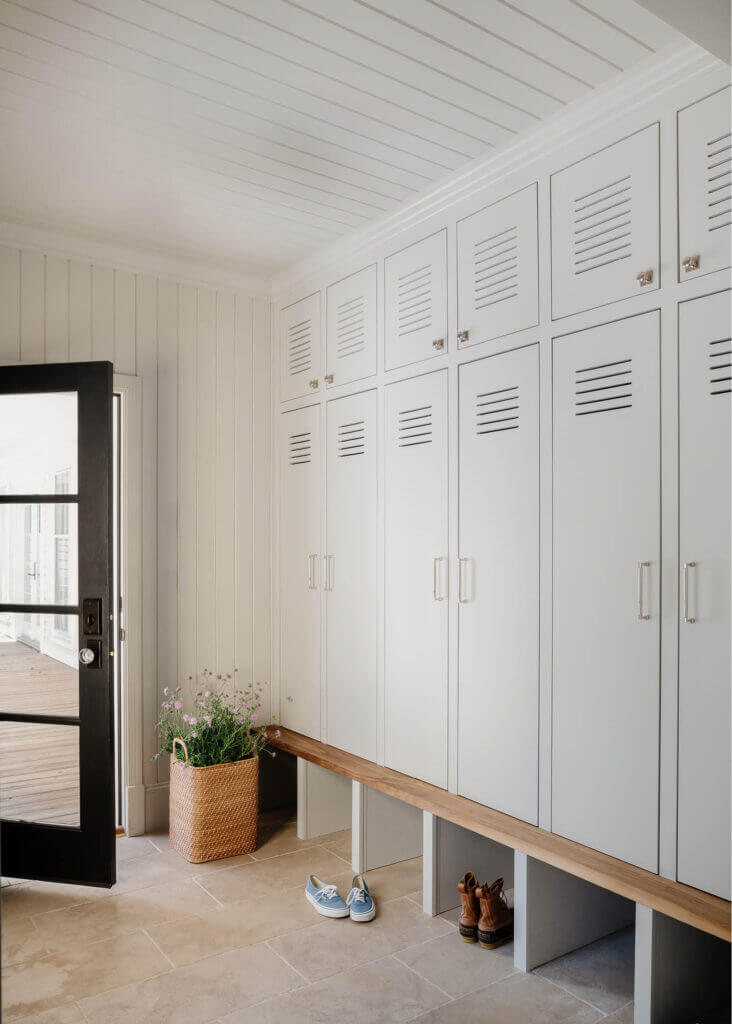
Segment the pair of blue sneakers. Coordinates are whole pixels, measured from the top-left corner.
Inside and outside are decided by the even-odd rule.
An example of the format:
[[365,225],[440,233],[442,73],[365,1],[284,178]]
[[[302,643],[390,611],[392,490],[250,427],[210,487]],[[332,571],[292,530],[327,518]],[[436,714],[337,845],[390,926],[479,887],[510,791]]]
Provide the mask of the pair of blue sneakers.
[[367,922],[375,917],[375,905],[363,875],[354,876],[349,894],[344,902],[335,885],[325,883],[315,875],[310,875],[307,880],[305,892],[306,898],[321,915],[333,918],[342,918],[350,915],[352,921]]

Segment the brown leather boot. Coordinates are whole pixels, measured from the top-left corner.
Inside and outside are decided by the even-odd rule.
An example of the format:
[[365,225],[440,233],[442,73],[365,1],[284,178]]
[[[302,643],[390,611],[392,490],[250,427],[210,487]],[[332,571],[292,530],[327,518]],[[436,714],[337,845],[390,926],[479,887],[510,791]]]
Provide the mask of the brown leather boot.
[[503,889],[503,878],[499,878],[490,886],[486,883],[475,890],[475,894],[480,904],[480,918],[478,924],[478,938],[480,946],[487,949],[493,949],[510,941],[513,937],[513,910],[507,906]]
[[477,882],[473,873],[469,870],[458,884],[458,891],[460,895],[462,910],[459,920],[459,930],[462,940],[466,942],[476,942],[478,930],[479,905],[476,895]]

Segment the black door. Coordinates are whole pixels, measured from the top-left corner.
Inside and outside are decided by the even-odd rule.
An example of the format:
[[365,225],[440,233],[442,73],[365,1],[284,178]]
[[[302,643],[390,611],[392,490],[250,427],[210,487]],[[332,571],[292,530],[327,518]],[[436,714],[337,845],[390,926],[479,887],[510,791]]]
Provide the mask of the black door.
[[112,581],[112,366],[109,362],[0,367],[0,814],[2,875],[109,886],[115,882],[114,745]]

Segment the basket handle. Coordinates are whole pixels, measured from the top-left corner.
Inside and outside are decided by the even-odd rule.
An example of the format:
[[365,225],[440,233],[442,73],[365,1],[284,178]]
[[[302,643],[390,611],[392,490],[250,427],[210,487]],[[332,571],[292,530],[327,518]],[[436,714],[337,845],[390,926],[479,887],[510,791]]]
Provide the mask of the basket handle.
[[174,737],[172,745],[172,754],[175,756],[176,745],[179,744],[183,749],[185,756],[185,763],[187,764],[189,760],[189,756],[188,749],[185,743],[182,739],[178,737]]

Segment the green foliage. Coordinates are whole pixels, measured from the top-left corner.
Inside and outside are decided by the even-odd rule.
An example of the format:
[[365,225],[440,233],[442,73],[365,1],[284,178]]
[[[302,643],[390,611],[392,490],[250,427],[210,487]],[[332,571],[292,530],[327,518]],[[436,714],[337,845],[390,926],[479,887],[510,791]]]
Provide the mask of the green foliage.
[[[267,747],[268,734],[265,729],[258,727],[257,720],[262,704],[262,686],[250,682],[242,689],[236,687],[231,673],[215,676],[205,668],[200,675],[200,689],[195,693],[192,713],[184,711],[183,689],[180,685],[173,691],[165,688],[158,728],[160,750],[156,758],[173,752],[173,742],[176,737],[184,741],[188,750],[190,764],[195,767],[204,767],[243,760],[264,753],[276,756]],[[181,747],[177,745],[175,753],[179,760],[185,760]]]

